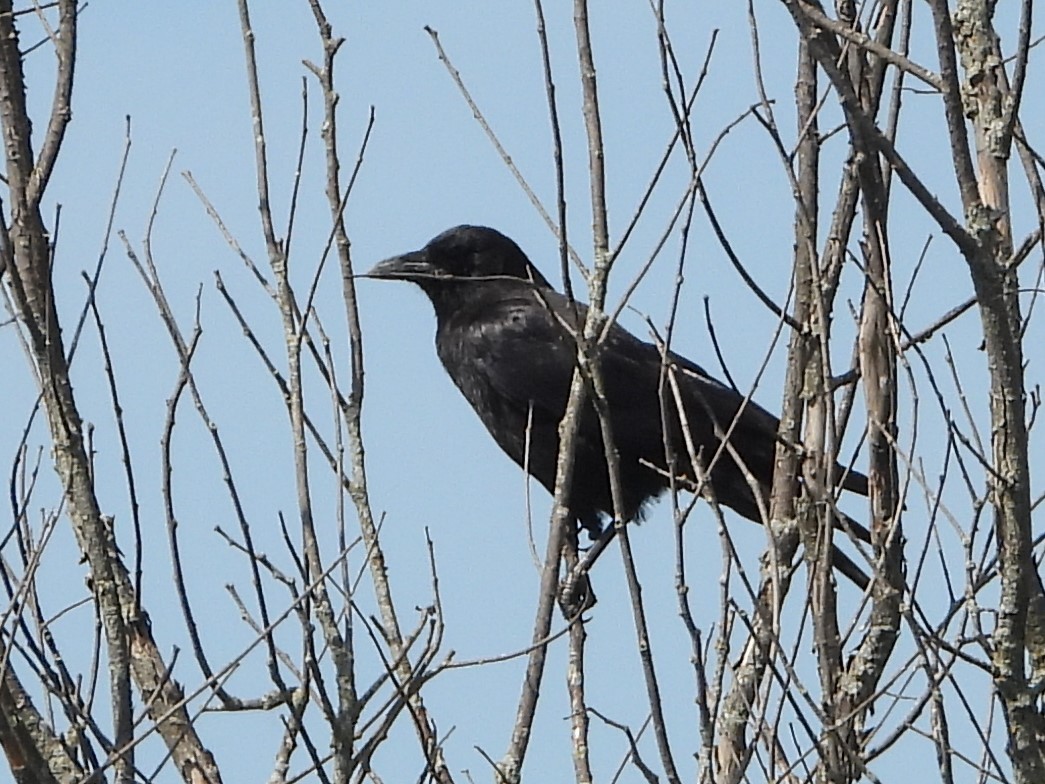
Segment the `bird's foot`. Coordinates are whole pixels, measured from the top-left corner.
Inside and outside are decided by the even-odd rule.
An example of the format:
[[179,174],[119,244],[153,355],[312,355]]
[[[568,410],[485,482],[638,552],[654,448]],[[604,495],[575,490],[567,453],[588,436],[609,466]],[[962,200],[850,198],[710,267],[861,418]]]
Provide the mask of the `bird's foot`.
[[593,607],[596,603],[597,599],[591,585],[590,578],[586,572],[575,569],[564,578],[559,587],[558,598],[560,609],[566,619],[571,620]]

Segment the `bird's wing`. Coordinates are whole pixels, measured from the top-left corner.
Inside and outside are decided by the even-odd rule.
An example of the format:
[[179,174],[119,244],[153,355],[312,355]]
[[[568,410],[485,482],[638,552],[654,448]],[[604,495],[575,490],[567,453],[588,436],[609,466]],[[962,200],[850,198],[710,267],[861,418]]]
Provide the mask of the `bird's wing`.
[[481,322],[481,338],[473,343],[476,353],[473,360],[478,370],[499,396],[525,411],[532,403],[535,419],[559,422],[565,410],[576,357],[575,345],[568,331],[529,289],[517,295],[500,297],[488,310]]
[[[482,337],[474,361],[490,384],[503,396],[522,406],[534,405],[535,413],[559,421],[564,413],[577,357],[574,335],[586,319],[587,307],[579,303],[569,303],[564,296],[550,289],[535,290],[529,288],[489,302],[483,318],[471,323],[481,323]],[[624,410],[649,406],[650,395],[656,393],[660,361],[656,348],[639,340],[621,327],[614,325],[598,353],[607,395],[614,410]]]
[[[525,410],[532,402],[535,416],[558,422],[564,413],[576,360],[576,346],[572,336],[586,318],[587,306],[568,302],[564,296],[552,290],[526,288],[498,298],[489,306],[481,321],[482,337],[475,361],[492,387],[502,396]],[[609,330],[598,353],[607,396],[612,412],[634,417],[642,413],[633,426],[659,430],[659,408],[649,406],[658,394],[661,359],[660,350],[615,323]],[[674,368],[687,410],[700,414],[705,423],[712,414],[721,428],[768,438],[773,445],[779,420],[752,400],[745,401],[736,390],[718,381],[699,365],[670,351],[668,357]],[[743,404],[743,411],[734,426],[733,422]]]
[[735,428],[771,435],[775,439],[779,425],[779,419],[749,398],[745,403],[744,395],[709,375],[702,367],[691,361],[672,352],[670,359],[675,368],[680,385],[691,394],[699,397],[700,406],[706,406],[714,413],[722,428],[730,427],[742,405],[743,409]]
[[[487,379],[500,394],[521,405],[533,403],[538,411],[558,421],[564,412],[576,360],[575,333],[581,329],[587,314],[587,307],[580,303],[569,303],[564,296],[552,290],[529,290],[510,296],[500,296],[482,319],[483,349],[476,359]],[[641,340],[619,325],[613,323],[597,352],[607,396],[612,410],[619,412],[646,411],[657,394],[662,357],[656,346]],[[712,412],[724,419],[723,428],[730,424],[743,399],[737,392],[716,380],[697,364],[670,352],[668,358],[678,371],[679,384],[689,404],[697,390]],[[775,434],[777,419],[750,401],[744,412],[750,409],[753,423]],[[659,427],[659,420],[648,424]]]

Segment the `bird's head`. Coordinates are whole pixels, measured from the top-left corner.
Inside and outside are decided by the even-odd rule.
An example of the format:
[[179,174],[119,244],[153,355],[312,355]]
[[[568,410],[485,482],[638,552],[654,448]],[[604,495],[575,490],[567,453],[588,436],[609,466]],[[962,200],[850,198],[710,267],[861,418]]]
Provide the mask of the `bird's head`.
[[379,263],[367,273],[368,277],[384,279],[405,280],[416,283],[433,298],[458,283],[479,280],[493,280],[505,277],[530,281],[538,287],[551,288],[550,284],[532,264],[516,243],[496,230],[486,227],[463,225],[445,231],[434,238],[419,250],[390,258]]

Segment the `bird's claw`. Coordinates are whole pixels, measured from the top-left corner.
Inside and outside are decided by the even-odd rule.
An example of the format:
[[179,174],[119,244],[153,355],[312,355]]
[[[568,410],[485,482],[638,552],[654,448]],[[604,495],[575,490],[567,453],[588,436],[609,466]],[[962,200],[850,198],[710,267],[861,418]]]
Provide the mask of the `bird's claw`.
[[588,574],[574,570],[564,578],[559,587],[558,598],[560,609],[567,620],[571,620],[587,610],[591,609],[596,603],[597,599],[592,588]]

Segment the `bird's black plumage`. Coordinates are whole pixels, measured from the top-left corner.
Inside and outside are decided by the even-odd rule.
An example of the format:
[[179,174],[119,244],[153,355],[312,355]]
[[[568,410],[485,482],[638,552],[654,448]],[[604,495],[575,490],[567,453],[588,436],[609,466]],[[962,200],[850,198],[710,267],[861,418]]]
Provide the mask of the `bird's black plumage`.
[[[512,240],[490,228],[461,225],[438,235],[420,250],[383,261],[368,274],[372,277],[407,280],[419,285],[433,303],[437,319],[436,348],[446,370],[501,448],[553,492],[559,446],[558,427],[564,414],[577,356],[574,336],[584,321],[587,309],[557,293]],[[695,477],[676,404],[661,405],[661,350],[613,324],[597,351],[620,465],[624,518],[639,518],[644,505],[667,488],[664,427],[677,458],[676,470],[691,480]],[[693,445],[701,461],[710,466],[710,481],[718,502],[759,523],[762,519],[755,494],[734,456],[736,452],[767,498],[774,467],[778,422],[775,416],[709,375],[698,364],[669,352]],[[580,414],[573,481],[569,495],[570,511],[595,537],[613,508],[600,425],[590,398]],[[866,495],[867,477],[850,470],[842,481],[845,488]],[[720,434],[728,432],[731,449],[721,449]]]

